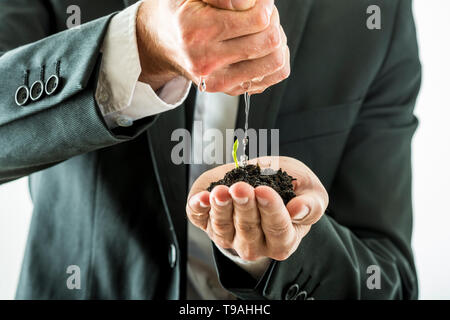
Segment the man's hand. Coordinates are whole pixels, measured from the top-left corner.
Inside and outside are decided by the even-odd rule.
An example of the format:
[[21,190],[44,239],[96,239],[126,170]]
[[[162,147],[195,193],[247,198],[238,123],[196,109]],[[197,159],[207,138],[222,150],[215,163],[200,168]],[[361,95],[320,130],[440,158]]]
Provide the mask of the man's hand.
[[[238,182],[229,188],[225,186],[216,186],[211,193],[205,191],[211,183],[223,178],[224,174],[233,168],[234,164],[229,164],[221,166],[206,172],[195,181],[189,194],[186,209],[188,217],[193,224],[207,233],[212,241],[218,246],[225,249],[234,249],[243,260],[254,261],[265,256],[280,261],[287,259],[298,247],[302,239],[309,231],[312,225],[320,219],[328,205],[328,194],[319,180],[310,169],[301,162],[291,158],[279,157],[279,166],[289,174],[297,179],[293,184],[296,197],[285,206],[280,196],[271,188],[264,186],[254,188],[243,182]],[[255,165],[257,161],[261,163],[274,162],[269,156],[249,161]]]
[[248,82],[252,80],[250,94],[261,93],[267,88],[287,78],[290,74],[289,51],[286,37],[280,23],[279,14],[272,0],[148,0],[143,2],[139,10],[136,27],[140,59],[143,71],[139,80],[150,84],[155,91],[177,75],[182,75],[198,84],[201,77],[206,77],[207,92],[223,92],[233,95],[244,94]]

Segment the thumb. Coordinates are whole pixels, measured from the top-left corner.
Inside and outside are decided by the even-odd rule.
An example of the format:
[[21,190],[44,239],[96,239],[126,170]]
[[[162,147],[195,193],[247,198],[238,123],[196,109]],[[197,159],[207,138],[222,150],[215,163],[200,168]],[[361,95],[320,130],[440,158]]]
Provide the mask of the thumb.
[[217,8],[222,9],[235,10],[242,11],[250,9],[255,6],[256,0],[201,0],[204,2],[208,4]]

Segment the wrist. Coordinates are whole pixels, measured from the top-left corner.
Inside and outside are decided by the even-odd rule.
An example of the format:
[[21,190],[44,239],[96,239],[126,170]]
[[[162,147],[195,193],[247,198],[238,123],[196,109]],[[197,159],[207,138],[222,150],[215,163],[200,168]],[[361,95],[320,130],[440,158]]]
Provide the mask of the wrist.
[[154,18],[152,12],[155,13],[157,8],[154,1],[144,1],[139,8],[136,19],[136,35],[140,62],[142,71],[139,78],[139,81],[149,84],[152,88],[155,91],[162,87],[167,83],[180,75],[175,68],[170,63],[167,58],[161,45],[158,45],[157,33],[153,32],[152,26],[156,22]]

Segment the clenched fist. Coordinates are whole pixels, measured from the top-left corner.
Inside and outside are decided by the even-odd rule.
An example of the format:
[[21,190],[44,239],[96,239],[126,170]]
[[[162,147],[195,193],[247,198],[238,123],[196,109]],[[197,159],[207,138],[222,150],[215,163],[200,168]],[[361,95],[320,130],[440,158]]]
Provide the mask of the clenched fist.
[[267,88],[287,78],[290,74],[289,51],[286,37],[280,23],[279,14],[272,0],[145,0],[139,9],[136,27],[140,59],[143,71],[139,80],[150,84],[155,91],[177,75],[182,75],[198,84],[201,76],[206,78],[206,92],[223,92],[232,95],[244,94],[251,80],[250,94],[261,93]]
[[[195,181],[189,194],[186,209],[188,217],[193,224],[206,232],[212,241],[218,246],[225,249],[233,249],[243,260],[254,261],[264,257],[268,257],[279,261],[287,259],[298,247],[301,241],[309,231],[312,225],[320,219],[328,205],[328,195],[324,187],[314,173],[301,162],[293,158],[279,157],[279,166],[297,180],[293,181],[293,185],[296,196],[285,206],[280,196],[272,188],[265,186],[254,188],[243,182],[238,182],[229,188],[223,185],[217,186],[210,193],[205,191],[211,183],[223,178],[224,174],[232,169],[235,164],[229,164],[215,168],[206,172]],[[259,161],[262,163],[275,162],[270,156],[249,161],[254,164]]]

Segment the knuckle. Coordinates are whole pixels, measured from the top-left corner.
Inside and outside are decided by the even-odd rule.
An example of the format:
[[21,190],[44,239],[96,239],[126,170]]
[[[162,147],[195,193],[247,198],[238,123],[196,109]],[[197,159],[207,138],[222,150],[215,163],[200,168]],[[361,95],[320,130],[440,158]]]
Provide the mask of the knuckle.
[[256,12],[253,20],[254,25],[261,30],[266,28],[270,22],[270,18],[267,12],[267,11],[262,8]]
[[251,60],[256,59],[260,52],[260,47],[259,49],[257,45],[253,46],[251,46],[247,47],[244,51],[242,51],[240,55],[239,60],[243,61],[247,61]]
[[236,27],[237,27],[236,23],[231,19],[226,18],[221,20],[217,22],[218,30],[220,30],[219,35],[222,36],[228,31],[226,30],[230,30]]
[[228,233],[232,230],[234,226],[233,226],[232,222],[226,220],[216,219],[212,219],[212,224],[216,234],[223,236],[224,235]]
[[278,48],[281,44],[281,38],[279,28],[275,26],[273,26],[268,30],[266,39],[267,43],[266,42],[267,47],[271,48],[272,49]]
[[279,70],[284,67],[285,61],[285,56],[283,50],[279,50],[273,54],[272,60],[274,68],[274,69]]
[[240,232],[240,233],[247,234],[247,235],[254,234],[259,230],[260,226],[258,222],[249,222],[237,221],[235,224],[235,226],[236,230]]
[[278,224],[270,224],[267,226],[265,231],[271,236],[276,237],[281,236],[288,232],[289,228],[289,224],[287,223],[280,223]]
[[255,47],[248,47],[250,48],[246,48],[246,51],[242,51],[239,55],[239,60],[243,61],[247,61],[251,60],[255,58],[259,52],[259,50]]

